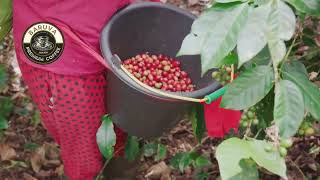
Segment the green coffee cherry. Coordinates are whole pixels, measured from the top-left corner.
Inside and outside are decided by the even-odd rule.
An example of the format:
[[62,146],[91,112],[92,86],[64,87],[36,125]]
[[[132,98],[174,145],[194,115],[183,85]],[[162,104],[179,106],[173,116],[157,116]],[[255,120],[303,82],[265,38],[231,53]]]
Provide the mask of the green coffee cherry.
[[287,155],[287,149],[283,147],[280,147],[279,150],[281,156],[284,157]]
[[212,78],[217,78],[219,75],[220,74],[219,71],[215,71],[213,72],[212,73]]
[[305,135],[308,136],[313,135],[315,132],[315,130],[311,127],[307,128],[305,131]]
[[266,152],[272,152],[273,146],[269,145],[271,146],[267,146],[265,149]]
[[290,139],[281,139],[280,144],[282,147],[287,148],[291,147],[293,143],[294,142]]
[[298,134],[302,136],[303,134],[304,136],[305,132],[303,129],[299,129]]
[[247,116],[250,118],[254,118],[255,114],[251,111],[248,111]]
[[254,119],[253,122],[254,125],[258,125],[259,123],[258,119]]

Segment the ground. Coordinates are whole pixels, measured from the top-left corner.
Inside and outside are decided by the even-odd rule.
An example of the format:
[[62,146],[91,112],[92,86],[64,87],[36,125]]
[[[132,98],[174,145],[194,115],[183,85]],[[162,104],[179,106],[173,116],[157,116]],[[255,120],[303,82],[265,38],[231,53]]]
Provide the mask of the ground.
[[[14,104],[13,114],[12,112],[9,117],[9,128],[0,132],[0,155],[1,159],[0,168],[0,179],[7,180],[19,180],[24,179],[28,180],[45,179],[62,179],[63,175],[63,164],[59,157],[59,147],[47,133],[41,124],[38,111],[30,98],[28,94],[28,90],[22,82],[13,48],[12,37],[8,36],[3,44],[0,45],[0,63],[8,67],[9,75],[8,86],[2,89],[0,93],[0,98],[6,97],[10,97]],[[214,139],[206,137],[202,145],[198,145],[192,133],[191,123],[187,120],[183,120],[179,125],[170,132],[164,135],[160,138],[160,142],[165,145],[168,150],[168,154],[163,161],[156,162],[151,158],[142,157],[137,179],[145,179],[149,178],[158,179],[192,179],[199,170],[188,168],[183,174],[176,170],[172,170],[168,169],[170,159],[175,153],[193,150],[198,151],[211,157],[213,165],[202,170],[210,173],[210,179],[219,179],[219,171],[217,162],[214,156],[215,149],[222,139]],[[294,146],[290,150],[286,159],[289,179],[304,179],[304,175],[315,179],[320,176],[320,172],[316,172],[320,161],[320,153],[310,153],[310,148],[320,146],[320,136],[310,136],[306,137],[294,138]],[[185,8],[198,15],[203,7],[204,2],[200,3],[197,1],[191,2],[187,2],[179,0],[170,0],[169,3]],[[260,168],[261,175],[261,179],[279,179],[279,177],[273,175]],[[159,173],[150,173],[150,169],[158,169]],[[319,152],[319,149],[314,150]]]

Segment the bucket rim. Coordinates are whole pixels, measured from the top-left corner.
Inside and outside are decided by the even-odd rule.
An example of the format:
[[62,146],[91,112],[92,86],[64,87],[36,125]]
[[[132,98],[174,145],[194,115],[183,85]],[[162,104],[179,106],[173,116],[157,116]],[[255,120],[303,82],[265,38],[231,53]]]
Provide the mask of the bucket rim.
[[[194,20],[196,19],[196,16],[185,10],[172,5],[170,5],[158,2],[141,2],[137,3],[131,4],[126,7],[122,9],[114,15],[111,18],[108,22],[104,27],[100,35],[100,46],[101,52],[105,60],[110,67],[112,73],[120,80],[130,87],[141,93],[157,98],[166,100],[179,101],[183,100],[179,100],[160,95],[142,87],[125,74],[120,68],[115,65],[112,61],[116,54],[112,54],[111,50],[109,43],[108,44],[110,35],[109,33],[112,28],[112,25],[122,16],[133,11],[138,9],[149,8],[160,8],[170,10],[188,17]],[[194,98],[201,98],[213,92],[222,87],[218,82],[212,82],[211,84],[203,88],[190,92],[170,92],[166,91],[167,93],[177,95]]]

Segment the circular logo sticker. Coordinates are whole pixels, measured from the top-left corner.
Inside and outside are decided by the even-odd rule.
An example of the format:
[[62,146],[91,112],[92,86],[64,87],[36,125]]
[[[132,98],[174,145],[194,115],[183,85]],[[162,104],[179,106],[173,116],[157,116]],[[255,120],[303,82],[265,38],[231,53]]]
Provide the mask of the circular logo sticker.
[[28,59],[35,63],[40,64],[49,64],[55,61],[59,58],[63,51],[64,45],[64,40],[63,36],[61,32],[57,27],[52,24],[48,23],[37,23],[28,28],[24,35],[23,40],[23,48],[24,52]]

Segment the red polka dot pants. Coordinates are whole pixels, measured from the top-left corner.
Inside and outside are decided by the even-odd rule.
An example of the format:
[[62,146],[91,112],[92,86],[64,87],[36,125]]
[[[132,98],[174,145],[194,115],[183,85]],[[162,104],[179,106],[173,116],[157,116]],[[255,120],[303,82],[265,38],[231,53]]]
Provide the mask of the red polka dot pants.
[[[93,179],[101,169],[102,165],[102,157],[98,149],[96,141],[96,133],[101,123],[101,117],[106,114],[105,102],[105,90],[106,82],[104,73],[80,76],[72,76],[60,75],[39,69],[22,62],[20,62],[20,66],[25,84],[29,87],[29,90],[34,101],[40,110],[41,114],[41,118],[44,125],[49,133],[60,146],[61,152],[61,157],[63,161],[66,175],[72,180]],[[126,136],[116,127],[117,139],[116,152],[123,148]]]

